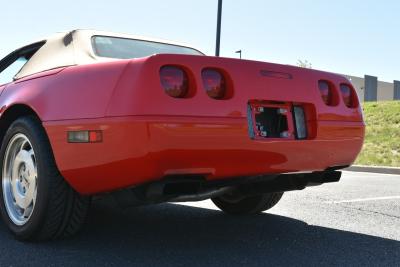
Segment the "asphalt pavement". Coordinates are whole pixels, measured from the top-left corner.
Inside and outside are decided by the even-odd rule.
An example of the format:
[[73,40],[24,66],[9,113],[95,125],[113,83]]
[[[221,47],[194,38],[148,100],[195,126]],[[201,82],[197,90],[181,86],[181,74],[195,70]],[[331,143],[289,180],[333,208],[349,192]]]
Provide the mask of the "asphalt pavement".
[[310,188],[300,191],[286,193],[279,204],[269,211],[260,215],[240,218],[225,215],[216,209],[210,201],[180,204],[166,204],[123,210],[119,209],[111,201],[98,201],[93,204],[86,226],[80,234],[72,239],[38,244],[17,242],[8,232],[4,224],[0,221],[0,266],[200,266],[279,266],[283,265],[400,266],[400,176],[384,174],[344,172],[341,182]]

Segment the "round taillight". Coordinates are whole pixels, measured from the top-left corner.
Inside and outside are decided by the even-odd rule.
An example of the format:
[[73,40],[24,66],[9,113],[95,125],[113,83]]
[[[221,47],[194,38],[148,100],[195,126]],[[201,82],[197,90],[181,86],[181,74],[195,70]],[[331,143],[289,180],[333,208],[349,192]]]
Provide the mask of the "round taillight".
[[167,94],[172,97],[178,98],[182,98],[186,96],[188,92],[188,77],[186,73],[182,68],[175,66],[163,66],[160,70],[160,78],[161,84]]
[[355,106],[354,95],[353,95],[354,93],[351,87],[345,84],[341,84],[340,87],[341,94],[345,105],[350,108]]
[[226,82],[224,77],[222,73],[221,74],[218,70],[212,69],[204,69],[202,72],[202,77],[203,85],[209,97],[216,99],[223,99],[226,95]]
[[319,89],[321,96],[322,99],[326,105],[333,105],[333,95],[332,90],[329,83],[326,81],[318,81]]

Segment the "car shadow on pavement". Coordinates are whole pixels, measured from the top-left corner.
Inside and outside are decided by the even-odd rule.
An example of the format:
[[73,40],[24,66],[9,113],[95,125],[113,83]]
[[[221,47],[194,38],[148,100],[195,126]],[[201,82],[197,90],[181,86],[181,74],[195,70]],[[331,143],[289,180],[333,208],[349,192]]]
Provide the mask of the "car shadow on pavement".
[[400,251],[400,242],[382,238],[310,225],[295,219],[266,213],[261,215],[239,218],[226,215],[219,211],[172,204],[165,204],[131,209],[123,211],[110,202],[98,201],[92,207],[86,226],[79,235],[71,239],[40,244],[24,243],[16,241],[7,233],[4,224],[0,224],[0,265],[17,265],[12,260],[13,250],[19,251],[20,258],[19,262],[30,265],[97,265],[176,266],[255,266],[278,265],[319,265],[323,264],[348,265],[399,265]]

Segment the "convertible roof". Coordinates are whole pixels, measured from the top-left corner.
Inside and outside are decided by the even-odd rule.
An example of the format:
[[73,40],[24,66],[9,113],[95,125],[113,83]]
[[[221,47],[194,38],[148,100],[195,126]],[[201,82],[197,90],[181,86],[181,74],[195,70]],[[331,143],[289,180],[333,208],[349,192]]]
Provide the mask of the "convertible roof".
[[40,72],[60,67],[66,66],[79,65],[99,62],[119,60],[118,59],[99,57],[93,51],[91,41],[92,37],[97,35],[150,41],[175,45],[192,48],[187,45],[169,41],[133,35],[110,32],[93,30],[72,30],[74,31],[58,33],[43,39],[35,43],[46,42],[41,47],[29,60],[17,74],[13,79],[18,79]]

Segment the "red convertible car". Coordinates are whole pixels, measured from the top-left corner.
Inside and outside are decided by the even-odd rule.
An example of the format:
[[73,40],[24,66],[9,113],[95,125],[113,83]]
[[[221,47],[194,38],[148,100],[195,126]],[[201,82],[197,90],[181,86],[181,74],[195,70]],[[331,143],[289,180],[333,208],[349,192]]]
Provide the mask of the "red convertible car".
[[14,235],[20,240],[46,240],[65,237],[76,233],[84,222],[92,196],[110,195],[122,206],[211,199],[224,212],[237,215],[262,212],[274,206],[286,191],[303,189],[307,186],[339,181],[341,174],[339,170],[352,164],[362,147],[364,136],[364,125],[361,108],[355,90],[348,80],[340,75],[292,66],[245,60],[206,56],[196,49],[179,44],[135,36],[88,30],[75,30],[68,33],[61,33],[25,46],[11,53],[0,61],[0,157],[1,183],[0,209],[3,220]]

